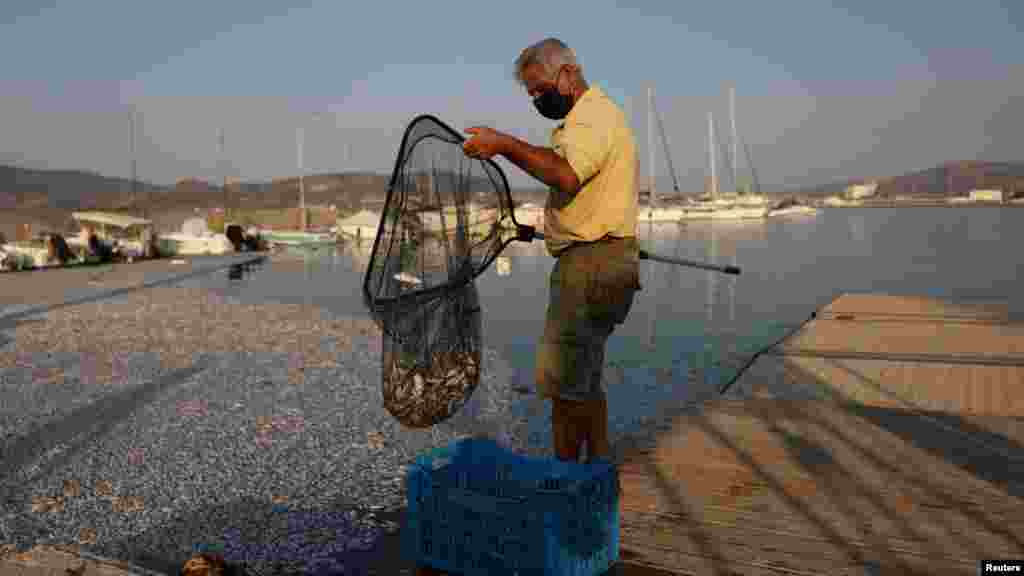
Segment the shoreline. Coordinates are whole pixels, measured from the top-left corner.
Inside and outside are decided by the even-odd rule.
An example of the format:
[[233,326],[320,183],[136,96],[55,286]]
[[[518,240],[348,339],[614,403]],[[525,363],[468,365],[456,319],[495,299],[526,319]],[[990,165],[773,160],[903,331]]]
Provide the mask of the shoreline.
[[933,208],[933,207],[965,209],[986,208],[1024,208],[1024,202],[1018,203],[1004,203],[1000,204],[992,203],[974,203],[952,204],[941,202],[897,202],[879,203],[871,203],[844,205],[817,205],[814,207],[823,208]]
[[[201,256],[184,259],[160,259],[140,261],[129,264],[107,264],[77,267],[57,267],[50,269],[25,270],[10,273],[0,285],[0,322],[56,309],[104,299],[152,287],[173,283],[237,266],[247,266],[263,261],[269,256],[265,253],[242,253],[226,256]],[[16,312],[4,312],[7,307],[26,308]],[[41,272],[45,270],[47,274],[33,274],[20,272]]]

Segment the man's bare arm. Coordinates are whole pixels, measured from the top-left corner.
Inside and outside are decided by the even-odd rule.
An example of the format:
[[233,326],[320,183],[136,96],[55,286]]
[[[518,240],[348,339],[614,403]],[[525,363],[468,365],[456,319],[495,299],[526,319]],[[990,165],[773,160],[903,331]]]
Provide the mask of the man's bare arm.
[[580,182],[570,164],[562,157],[549,148],[537,147],[508,135],[504,140],[502,148],[500,153],[511,162],[528,173],[535,178],[571,197],[577,193],[580,187]]

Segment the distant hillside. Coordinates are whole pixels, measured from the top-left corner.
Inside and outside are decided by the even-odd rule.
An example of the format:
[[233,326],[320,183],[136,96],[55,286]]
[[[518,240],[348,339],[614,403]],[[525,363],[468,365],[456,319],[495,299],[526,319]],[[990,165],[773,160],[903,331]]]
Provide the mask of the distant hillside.
[[[44,207],[73,210],[81,206],[96,203],[120,203],[131,197],[132,182],[128,179],[106,177],[98,174],[80,171],[59,171],[26,169],[9,166],[0,166],[0,206],[6,206],[13,200],[18,207]],[[161,188],[141,181],[135,187],[156,190]]]
[[842,180],[818,186],[791,190],[788,194],[811,196],[824,196],[841,194],[847,186],[873,181],[878,183],[877,194],[881,197],[908,196],[965,196],[973,189],[984,189],[995,188],[1004,190],[1008,194],[1024,195],[1024,163],[987,162],[977,161],[960,161],[947,163],[928,169],[892,177],[877,177]]
[[[176,221],[194,209],[206,210],[219,207],[254,209],[280,209],[296,207],[299,196],[299,177],[288,177],[265,182],[229,182],[226,195],[223,186],[192,178],[179,180],[173,187],[155,185],[148,182],[108,177],[89,172],[40,170],[0,165],[0,211],[4,216],[0,225],[0,232],[11,234],[16,221],[34,222],[37,227],[60,230],[68,227],[70,212],[78,210],[98,210],[121,211],[145,216],[159,220],[164,216]],[[339,174],[317,174],[303,177],[307,205],[335,205],[344,210],[353,210],[367,204],[381,203],[385,198],[390,175],[361,172]],[[546,193],[542,190],[513,191],[515,199],[542,200]],[[472,189],[487,190],[491,185],[480,177],[470,184]]]

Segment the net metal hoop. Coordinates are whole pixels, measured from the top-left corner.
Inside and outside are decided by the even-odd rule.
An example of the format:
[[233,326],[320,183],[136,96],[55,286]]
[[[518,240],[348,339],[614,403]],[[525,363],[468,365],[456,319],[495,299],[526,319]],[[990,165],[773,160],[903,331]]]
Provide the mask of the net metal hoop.
[[[443,284],[393,296],[379,296],[381,285],[385,277],[381,275],[374,286],[374,271],[378,266],[380,258],[387,261],[396,240],[391,238],[387,247],[381,246],[385,228],[389,226],[387,210],[382,212],[363,283],[363,293],[364,303],[376,320],[382,315],[400,308],[411,308],[444,297],[444,293],[456,290],[471,282],[493,263],[502,250],[514,240],[533,240],[533,227],[522,225],[516,221],[508,181],[501,167],[491,159],[472,158],[472,162],[479,162],[499,197],[499,204],[503,202],[508,208],[507,213],[501,216],[511,221],[511,229],[516,234],[498,243],[496,236],[504,229],[499,226],[492,229],[484,239],[498,245],[476,266],[463,266],[453,279]],[[398,152],[385,199],[385,208],[398,200],[403,206],[406,198],[397,196],[406,192],[399,187],[403,169],[418,145],[424,141],[434,139],[461,146],[466,138],[433,115],[426,114],[415,117],[406,127]],[[412,135],[421,123],[432,123],[442,134],[426,134],[416,137]],[[402,339],[401,335],[389,329],[388,323],[378,321],[384,331],[392,338]]]

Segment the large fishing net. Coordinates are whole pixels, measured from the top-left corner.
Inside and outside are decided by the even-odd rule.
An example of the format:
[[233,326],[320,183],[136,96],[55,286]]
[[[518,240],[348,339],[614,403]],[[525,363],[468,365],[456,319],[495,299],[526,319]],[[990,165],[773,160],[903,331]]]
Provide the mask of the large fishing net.
[[481,312],[474,279],[485,270],[511,240],[532,238],[532,228],[520,226],[514,221],[509,186],[502,171],[494,162],[466,157],[462,148],[463,136],[432,116],[419,116],[407,127],[400,148],[364,281],[364,301],[383,332],[383,396],[385,408],[404,426],[419,428],[433,426],[451,417],[466,403],[480,382]]
[[[432,116],[417,116],[407,128],[402,139],[364,281],[364,298],[371,315],[383,331],[383,398],[385,407],[402,425],[418,428],[431,427],[451,417],[464,406],[480,382],[481,314],[475,280],[510,242],[544,239],[534,228],[515,221],[510,188],[502,171],[494,161],[469,158],[462,152],[463,136]],[[659,256],[641,249],[639,258],[739,275],[739,268]]]

